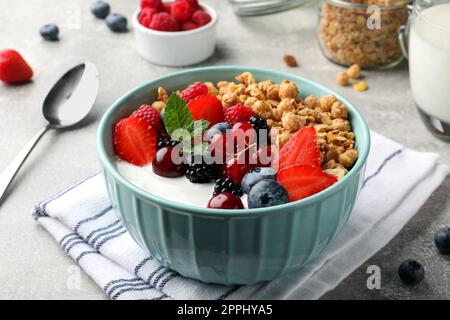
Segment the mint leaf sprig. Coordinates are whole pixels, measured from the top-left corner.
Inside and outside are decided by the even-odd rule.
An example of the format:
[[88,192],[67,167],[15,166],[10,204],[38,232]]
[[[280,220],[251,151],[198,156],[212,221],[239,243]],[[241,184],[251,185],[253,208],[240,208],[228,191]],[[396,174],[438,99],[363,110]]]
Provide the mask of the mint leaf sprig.
[[168,134],[170,135],[173,140],[178,141],[190,140],[193,138],[197,138],[203,134],[208,129],[210,122],[204,119],[198,120],[194,120],[186,102],[174,92],[173,92],[167,101],[164,113],[164,125]]

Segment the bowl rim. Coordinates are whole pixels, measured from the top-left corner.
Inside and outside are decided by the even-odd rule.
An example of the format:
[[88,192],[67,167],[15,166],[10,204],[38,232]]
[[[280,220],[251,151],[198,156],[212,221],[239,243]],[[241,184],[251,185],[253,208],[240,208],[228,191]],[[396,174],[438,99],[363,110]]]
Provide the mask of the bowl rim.
[[[206,31],[212,28],[217,24],[218,20],[218,16],[215,10],[209,5],[203,3],[199,3],[200,7],[206,11],[211,17],[211,21],[205,25],[195,29],[186,31],[162,31],[154,30],[147,28],[140,24],[138,17],[142,9],[138,8],[133,14],[132,19],[133,27],[141,32],[145,33],[149,35],[161,37],[175,37],[188,36]],[[171,1],[163,1],[166,2],[173,2]]]
[[[178,211],[177,212],[215,217],[244,217],[278,213],[284,212],[289,209],[306,207],[317,201],[321,198],[329,197],[344,188],[351,180],[356,175],[363,170],[367,160],[370,148],[371,139],[369,129],[366,121],[358,109],[348,100],[333,90],[311,80],[286,72],[278,71],[266,68],[238,66],[211,66],[207,67],[193,68],[167,74],[153,79],[132,89],[113,102],[111,106],[104,113],[100,121],[97,133],[97,146],[103,170],[108,172],[115,180],[135,194],[149,202]],[[226,71],[232,71],[238,74],[247,71],[253,73],[257,73],[262,72],[270,74],[276,74],[280,77],[292,78],[297,81],[307,83],[319,89],[335,94],[339,101],[344,102],[349,109],[354,121],[361,123],[362,127],[362,134],[356,138],[362,140],[360,146],[358,159],[352,169],[341,179],[331,186],[307,198],[297,201],[271,207],[248,209],[235,210],[227,209],[213,209],[175,202],[152,194],[142,189],[134,184],[119,173],[115,166],[109,158],[103,142],[108,123],[124,102],[137,92],[142,90],[153,83],[172,78],[183,76],[187,74],[200,73],[207,71],[217,72]]]

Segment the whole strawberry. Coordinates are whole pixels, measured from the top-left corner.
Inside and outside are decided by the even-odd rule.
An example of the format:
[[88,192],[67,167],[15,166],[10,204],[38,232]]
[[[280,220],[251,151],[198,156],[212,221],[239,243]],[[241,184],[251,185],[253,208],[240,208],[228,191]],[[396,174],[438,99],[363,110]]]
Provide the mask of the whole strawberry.
[[237,104],[228,108],[224,109],[225,121],[230,124],[233,125],[239,122],[246,122],[250,120],[250,118],[254,116],[253,110],[251,108],[247,107],[242,104]]
[[8,84],[17,84],[26,82],[30,81],[33,75],[33,71],[31,68],[21,55],[16,51],[12,49],[6,49],[1,51],[0,52],[0,80]]
[[159,112],[156,109],[149,105],[141,105],[138,110],[134,111],[131,116],[132,117],[144,119],[157,133],[160,133],[162,129],[163,125],[160,116]]

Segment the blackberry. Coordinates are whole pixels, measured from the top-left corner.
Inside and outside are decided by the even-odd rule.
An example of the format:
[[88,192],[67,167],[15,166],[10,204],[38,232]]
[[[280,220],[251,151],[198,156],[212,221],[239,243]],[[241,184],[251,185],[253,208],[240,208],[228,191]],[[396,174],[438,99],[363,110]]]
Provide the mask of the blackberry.
[[186,177],[193,183],[207,183],[217,178],[217,168],[216,164],[196,163],[189,165],[186,171]]
[[256,131],[263,129],[268,130],[268,128],[267,121],[264,119],[253,116],[253,117],[250,118],[248,122],[251,124]]
[[[263,146],[269,144],[270,144],[268,137],[268,128],[267,121],[264,119],[253,116],[253,117],[250,118],[248,122],[249,122],[257,133],[257,142],[258,146]],[[265,130],[266,135],[264,135],[259,131],[261,130]]]
[[230,193],[239,197],[243,196],[243,192],[241,188],[238,184],[234,183],[232,179],[230,178],[221,178],[217,180],[216,180],[213,194],[214,196],[222,192],[226,192]]
[[176,141],[175,141],[165,137],[162,137],[158,138],[157,148],[158,150],[164,147],[172,146],[173,147],[175,146],[180,142]]

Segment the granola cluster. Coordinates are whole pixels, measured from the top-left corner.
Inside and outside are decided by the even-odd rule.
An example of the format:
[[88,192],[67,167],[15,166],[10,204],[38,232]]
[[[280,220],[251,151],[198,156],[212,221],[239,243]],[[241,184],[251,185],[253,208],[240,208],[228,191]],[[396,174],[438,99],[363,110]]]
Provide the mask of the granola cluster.
[[[381,9],[378,14],[365,8],[347,8],[332,4],[330,1],[324,1],[319,27],[319,36],[322,48],[326,56],[337,63],[345,65],[359,64],[362,68],[372,68],[392,64],[401,58],[402,54],[399,44],[397,35],[397,31],[400,26],[406,24],[408,17],[408,11],[406,7],[407,0],[346,0],[346,2],[369,5],[378,5]],[[382,9],[387,6],[398,6],[398,9]],[[377,19],[381,22],[377,25]]]
[[336,76],[336,83],[342,86],[347,86],[351,84],[352,84],[354,89],[360,92],[365,91],[369,88],[368,87],[367,83],[365,81],[361,81],[357,80],[361,77],[361,69],[359,65],[355,64],[350,66],[347,70],[339,72]]
[[[307,125],[316,128],[318,145],[321,153],[321,165],[327,172],[340,178],[345,175],[357,160],[358,154],[355,148],[355,139],[348,116],[348,110],[346,106],[337,100],[336,96],[330,95],[320,97],[310,96],[302,99],[299,94],[299,89],[295,83],[286,79],[279,83],[275,83],[269,79],[258,82],[250,72],[245,72],[236,77],[237,82],[220,81],[216,84],[206,82],[209,94],[214,95],[221,101],[223,107],[227,108],[239,103],[251,108],[256,116],[266,120],[269,128],[269,135],[272,145],[276,148],[281,148],[291,137],[296,132]],[[158,110],[162,110],[168,97],[167,91],[162,88],[158,88],[157,100],[151,105]]]

